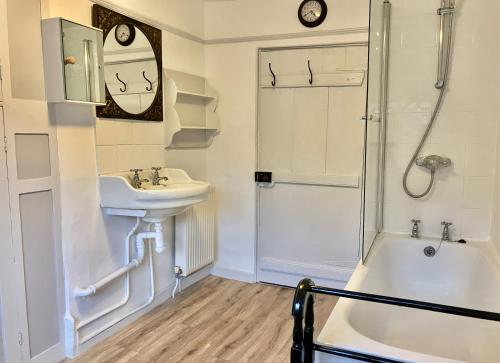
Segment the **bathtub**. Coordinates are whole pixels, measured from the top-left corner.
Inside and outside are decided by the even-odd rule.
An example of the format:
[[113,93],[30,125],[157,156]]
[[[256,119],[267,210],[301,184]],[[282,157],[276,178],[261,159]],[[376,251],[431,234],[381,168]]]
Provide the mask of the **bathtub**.
[[[493,363],[500,362],[500,323],[448,315],[425,311],[359,301],[342,298],[337,304],[318,338],[318,343],[408,362],[431,363],[450,363],[454,362]],[[439,247],[439,241],[435,239],[413,239],[398,235],[382,234],[373,247],[366,266],[359,264],[345,289],[495,312],[500,312],[500,258],[490,243],[483,242],[453,243],[444,243],[434,257],[426,257],[422,251],[427,246]],[[325,363],[354,361],[317,352],[316,362]]]

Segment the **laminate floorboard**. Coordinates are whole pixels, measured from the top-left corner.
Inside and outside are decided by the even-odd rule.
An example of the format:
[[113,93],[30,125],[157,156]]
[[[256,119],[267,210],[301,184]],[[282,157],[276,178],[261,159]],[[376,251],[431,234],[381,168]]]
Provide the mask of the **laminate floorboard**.
[[[288,363],[291,344],[292,327],[291,306],[294,290],[289,288],[264,284],[252,284],[210,276],[184,290],[172,300],[167,301],[122,330],[98,344],[89,351],[74,359],[64,361],[74,363],[175,363],[179,362],[196,363]],[[337,300],[334,296],[317,295],[315,307],[316,331],[319,332],[330,314]]]

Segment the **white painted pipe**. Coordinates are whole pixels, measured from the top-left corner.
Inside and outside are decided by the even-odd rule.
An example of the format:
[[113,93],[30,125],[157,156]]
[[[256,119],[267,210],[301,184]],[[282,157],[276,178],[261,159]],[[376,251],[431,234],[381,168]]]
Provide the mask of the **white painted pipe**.
[[155,240],[155,248],[156,252],[160,254],[164,252],[166,248],[165,243],[163,229],[163,224],[158,222],[154,225],[156,235]]
[[155,232],[143,232],[136,234],[136,243],[137,257],[128,264],[122,267],[95,283],[85,288],[76,287],[74,290],[74,297],[86,297],[94,295],[101,289],[122,276],[128,273],[139,266],[143,261],[145,254],[145,239],[154,239],[156,243],[156,251],[161,254],[165,249],[165,245],[163,231],[163,227],[161,223],[155,223]]
[[[80,321],[76,324],[74,324],[74,329],[76,330],[75,335],[78,336],[78,330],[109,314],[114,311],[119,309],[127,304],[130,298],[130,273],[127,273],[126,278],[126,290],[124,298],[116,304],[87,319]],[[130,240],[132,236],[136,233],[139,227],[141,220],[138,216],[136,219],[136,223],[132,229],[131,229],[126,238],[125,255],[125,260],[128,264],[130,260]],[[73,321],[75,320],[69,311],[68,313]],[[77,344],[78,338],[76,338],[75,347]],[[69,308],[70,304],[67,305]]]
[[74,297],[85,297],[93,295],[99,290],[113,281],[122,276],[126,274],[130,271],[138,267],[141,264],[136,260],[134,259],[127,265],[119,269],[100,280],[96,283],[85,288],[78,288],[78,287],[74,289]]
[[143,309],[152,304],[154,300],[155,296],[154,267],[153,260],[153,256],[151,244],[150,243],[149,254],[150,280],[150,284],[151,290],[150,296],[146,302],[140,306],[123,316],[113,320],[109,322],[102,327],[93,332],[86,336],[80,339],[80,344],[83,344],[95,337],[106,330],[117,324],[123,320]]
[[[142,305],[123,316],[114,320],[83,338],[80,339],[78,331],[89,324],[127,304],[130,297],[130,274],[131,268],[127,273],[127,294],[125,299],[120,303],[88,319],[81,321],[75,325],[77,339],[77,344],[83,344],[121,321],[143,309],[150,305],[154,301],[155,295],[154,270],[152,248],[150,244],[149,262],[151,294],[147,301]],[[155,232],[143,232],[136,234],[136,246],[137,254],[136,258],[127,265],[124,268],[136,262],[140,265],[145,257],[145,239],[155,239],[157,252],[162,253],[165,249],[165,244],[162,223],[155,223]],[[137,217],[137,222],[134,228],[130,232],[127,238],[127,246],[129,246],[131,236],[135,234],[140,223],[140,219]],[[95,291],[103,287],[103,280],[93,285],[97,287]],[[127,247],[127,256],[129,259],[129,247]],[[117,274],[116,272],[109,276]]]

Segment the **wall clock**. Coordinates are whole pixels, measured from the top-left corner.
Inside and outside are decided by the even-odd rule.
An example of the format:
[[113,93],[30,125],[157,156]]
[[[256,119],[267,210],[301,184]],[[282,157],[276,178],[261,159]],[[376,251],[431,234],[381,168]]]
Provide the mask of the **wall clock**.
[[134,41],[136,33],[135,27],[131,24],[127,23],[117,24],[115,31],[115,36],[116,40],[120,45],[125,46],[129,46]]
[[304,26],[312,28],[320,25],[326,19],[327,13],[327,5],[324,0],[305,0],[299,5],[298,16],[300,21]]

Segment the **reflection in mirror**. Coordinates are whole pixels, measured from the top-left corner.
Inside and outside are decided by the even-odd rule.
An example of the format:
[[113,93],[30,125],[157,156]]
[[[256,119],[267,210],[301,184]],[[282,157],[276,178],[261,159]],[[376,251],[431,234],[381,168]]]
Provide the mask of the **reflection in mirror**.
[[61,24],[63,35],[63,46],[65,82],[65,96],[67,100],[83,102],[105,103],[105,94],[104,85],[102,82],[102,68],[99,63],[102,53],[102,33],[93,29],[62,19]]
[[125,111],[132,114],[139,114],[144,112],[153,104],[158,88],[158,66],[153,49],[151,44],[143,32],[138,28],[130,24],[118,24],[111,29],[106,38],[104,45],[104,69],[106,86],[116,104]]

